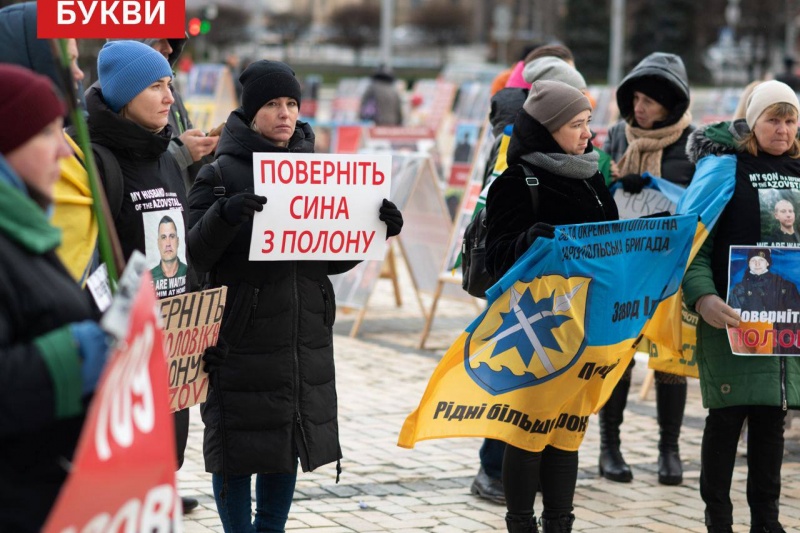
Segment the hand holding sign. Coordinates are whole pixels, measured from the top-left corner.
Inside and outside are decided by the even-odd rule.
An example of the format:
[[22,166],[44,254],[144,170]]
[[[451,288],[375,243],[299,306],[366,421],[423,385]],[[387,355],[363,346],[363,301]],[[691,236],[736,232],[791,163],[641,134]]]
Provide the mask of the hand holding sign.
[[256,211],[262,211],[267,201],[266,197],[250,193],[240,193],[231,197],[220,200],[221,204],[221,216],[229,225],[237,225],[252,220]]
[[403,224],[403,219],[402,214],[395,204],[387,199],[383,199],[382,205],[379,210],[379,219],[385,222],[387,227],[386,238],[389,238],[400,234]]
[[718,296],[713,294],[707,294],[698,299],[695,305],[697,311],[708,324],[715,328],[722,329],[727,325],[737,327],[739,323],[740,318],[738,314]]

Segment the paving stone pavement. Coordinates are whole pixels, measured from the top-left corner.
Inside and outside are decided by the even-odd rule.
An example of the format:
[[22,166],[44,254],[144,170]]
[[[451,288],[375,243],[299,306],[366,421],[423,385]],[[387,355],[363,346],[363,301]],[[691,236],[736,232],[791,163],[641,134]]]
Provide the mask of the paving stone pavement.
[[[392,531],[399,533],[437,533],[505,531],[504,508],[470,495],[469,488],[478,467],[478,451],[482,439],[451,439],[424,441],[411,451],[395,446],[399,430],[406,416],[416,407],[434,367],[449,344],[480,310],[465,302],[441,299],[426,350],[416,349],[424,321],[406,271],[400,270],[402,306],[396,307],[391,281],[383,279],[377,284],[357,338],[348,336],[356,314],[338,311],[335,342],[343,471],[338,485],[334,464],[300,475],[286,531],[351,532]],[[597,419],[593,416],[579,455],[579,472],[575,502],[575,532],[628,531],[674,532],[685,531],[704,532],[703,505],[699,495],[699,455],[705,412],[701,405],[698,382],[690,379],[689,394],[680,444],[684,468],[684,484],[674,487],[660,486],[656,480],[657,435],[654,390],[640,400],[641,383],[647,372],[644,358],[636,366],[624,423],[622,450],[635,475],[630,484],[613,483],[597,476],[599,438]],[[201,506],[184,517],[185,533],[222,532],[211,488],[211,475],[204,472],[202,454],[202,424],[197,406],[193,410],[185,464],[178,475],[180,494],[198,498]],[[787,434],[780,518],[787,531],[800,531],[800,440],[789,435],[800,433],[799,420]],[[746,458],[740,454],[735,472],[733,494],[737,533],[749,531],[749,513],[745,496]],[[422,295],[423,304],[429,308],[432,298]],[[535,508],[538,516],[541,505],[539,494]]]

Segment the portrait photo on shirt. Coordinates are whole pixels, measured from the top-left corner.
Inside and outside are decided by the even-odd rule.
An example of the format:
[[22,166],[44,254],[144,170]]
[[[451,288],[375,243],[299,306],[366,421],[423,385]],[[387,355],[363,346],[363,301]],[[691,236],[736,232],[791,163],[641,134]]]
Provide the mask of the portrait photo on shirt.
[[792,189],[770,189],[758,189],[761,220],[761,239],[758,244],[765,246],[779,246],[800,247],[800,211],[800,191]]
[[[796,340],[800,325],[800,248],[777,247],[732,246],[730,250],[728,304],[741,315],[740,328],[729,328],[729,338],[733,352],[742,355],[800,355],[800,349]],[[742,343],[734,342],[741,337]]]
[[183,216],[179,209],[147,212],[142,214],[145,233],[145,242],[146,264],[151,273],[158,297],[160,298],[182,294],[186,291],[187,262],[186,258],[185,231]]

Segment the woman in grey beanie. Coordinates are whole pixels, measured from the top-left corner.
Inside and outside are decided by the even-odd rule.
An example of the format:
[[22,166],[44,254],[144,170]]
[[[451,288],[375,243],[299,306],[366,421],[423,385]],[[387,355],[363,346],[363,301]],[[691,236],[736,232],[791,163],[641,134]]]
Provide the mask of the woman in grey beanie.
[[[497,279],[501,278],[538,238],[554,238],[554,225],[618,220],[617,208],[598,170],[598,157],[590,141],[591,106],[588,99],[577,89],[559,81],[537,81],[532,84],[529,95],[516,118],[507,154],[509,167],[490,186],[487,202],[486,268]],[[573,503],[578,467],[578,453],[548,445],[541,450],[529,451],[507,444],[503,463],[502,476],[507,508],[506,520],[508,531],[514,533],[529,533],[538,531],[533,508],[538,483],[541,483],[544,508],[541,513],[541,523],[544,532],[570,532],[574,520]],[[537,207],[531,200],[527,178],[532,173],[537,179]]]

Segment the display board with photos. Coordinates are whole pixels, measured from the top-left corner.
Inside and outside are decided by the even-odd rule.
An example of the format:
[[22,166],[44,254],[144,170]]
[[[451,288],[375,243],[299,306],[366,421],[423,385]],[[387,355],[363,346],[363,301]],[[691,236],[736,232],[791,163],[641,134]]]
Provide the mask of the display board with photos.
[[[392,260],[403,260],[410,274],[423,317],[425,313],[419,293],[433,291],[436,286],[436,278],[440,267],[451,226],[450,218],[442,199],[431,158],[424,154],[401,153],[392,155],[392,188],[391,199],[404,214],[404,229],[397,238],[401,256]],[[364,261],[348,272],[331,277],[339,307],[361,311],[350,334],[355,336],[368,304],[369,299],[382,272],[382,261]]]

